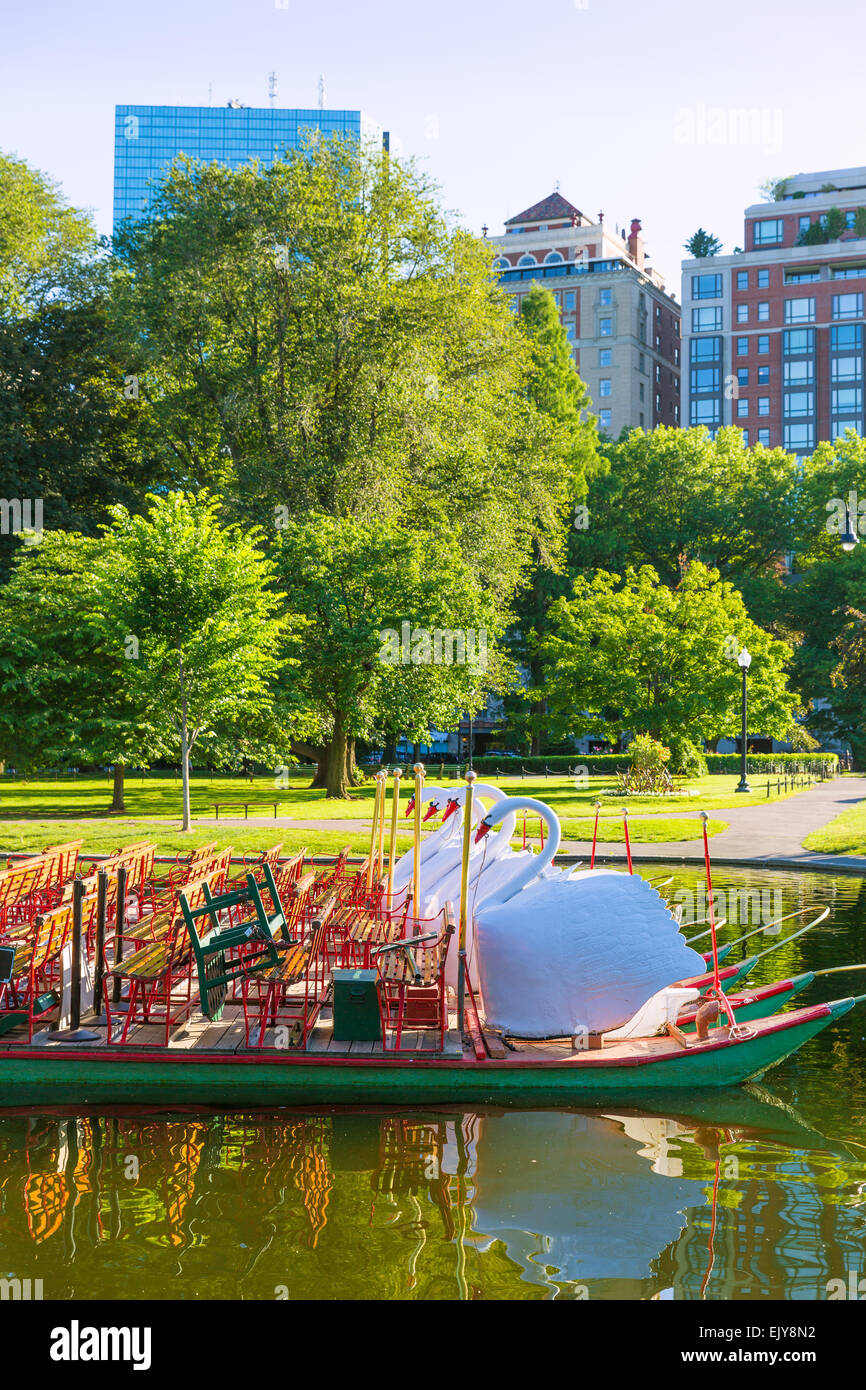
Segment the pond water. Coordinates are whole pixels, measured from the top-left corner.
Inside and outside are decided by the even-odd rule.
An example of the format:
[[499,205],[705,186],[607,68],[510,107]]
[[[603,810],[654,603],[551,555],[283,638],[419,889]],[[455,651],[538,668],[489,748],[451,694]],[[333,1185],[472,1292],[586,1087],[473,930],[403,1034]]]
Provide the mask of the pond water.
[[[45,1299],[139,1298],[162,1299],[720,1299],[809,1300],[851,1295],[866,1278],[866,1004],[825,1031],[756,1086],[657,1101],[648,1109],[295,1111],[231,1114],[202,1111],[0,1111],[0,1278],[30,1279]],[[830,919],[761,960],[751,979],[759,982],[866,960],[866,878],[718,868],[717,890],[765,890],[773,911],[829,904]],[[802,1004],[866,991],[866,971],[819,977],[799,999]],[[672,865],[675,880],[665,893],[698,891],[701,874]],[[757,910],[754,896],[727,899],[730,916]],[[764,949],[781,938],[760,933],[734,953]],[[720,936],[729,941],[750,928],[730,924]],[[643,872],[658,879],[662,865]]]

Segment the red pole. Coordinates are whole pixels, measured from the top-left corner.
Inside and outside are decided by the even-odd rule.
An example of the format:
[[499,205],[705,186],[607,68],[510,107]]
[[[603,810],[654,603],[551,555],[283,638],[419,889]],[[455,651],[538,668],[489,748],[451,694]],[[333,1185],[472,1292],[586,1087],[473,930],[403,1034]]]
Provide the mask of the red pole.
[[[714,976],[714,989],[720,989],[720,983],[716,929],[714,911],[712,882],[707,830],[707,823],[708,817],[706,812],[701,812],[708,896],[708,909],[711,932]],[[733,1015],[729,1019],[729,1023],[733,1025]]]
[[629,874],[633,874],[633,870],[627,822],[628,814],[628,809],[623,807],[624,828],[624,832],[627,856]]
[[591,857],[590,869],[594,868],[594,862],[596,849],[598,822],[601,802],[597,801],[595,802],[596,807],[594,829]]

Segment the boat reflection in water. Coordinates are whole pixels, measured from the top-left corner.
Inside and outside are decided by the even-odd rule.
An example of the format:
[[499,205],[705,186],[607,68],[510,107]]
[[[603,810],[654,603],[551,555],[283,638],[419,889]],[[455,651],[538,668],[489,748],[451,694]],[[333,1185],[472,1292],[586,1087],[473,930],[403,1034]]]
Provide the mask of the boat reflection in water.
[[41,1279],[45,1298],[487,1298],[825,1298],[829,1279],[864,1275],[862,1226],[866,1152],[829,1142],[759,1088],[713,1094],[690,1109],[679,1097],[668,1111],[455,1111],[141,1115],[0,1112],[0,1264],[20,1278]]

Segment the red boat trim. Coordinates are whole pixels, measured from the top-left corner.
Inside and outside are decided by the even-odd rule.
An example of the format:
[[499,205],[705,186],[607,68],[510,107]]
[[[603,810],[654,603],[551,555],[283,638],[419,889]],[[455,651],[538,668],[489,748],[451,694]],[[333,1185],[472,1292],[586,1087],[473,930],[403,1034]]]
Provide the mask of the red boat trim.
[[[226,1053],[215,1054],[201,1053],[131,1051],[124,1053],[105,1049],[95,1052],[51,1049],[50,1054],[43,1048],[6,1049],[0,1052],[0,1061],[44,1059],[48,1055],[60,1060],[77,1061],[96,1058],[99,1062],[122,1065],[131,1060],[173,1065],[246,1065],[274,1067],[303,1065],[328,1068],[394,1069],[473,1070],[483,1068],[486,1073],[495,1070],[562,1070],[587,1066],[594,1068],[636,1068],[679,1060],[688,1056],[726,1049],[732,1041],[727,1037],[719,1040],[709,1040],[678,1051],[654,1056],[623,1058],[608,1058],[588,1052],[573,1054],[568,1059],[548,1058],[503,1061],[487,1057],[483,1064],[467,1058],[427,1057],[409,1056],[399,1059],[300,1053],[295,1056],[280,1058],[257,1055]],[[768,1036],[797,1025],[819,1020],[833,1014],[828,1004],[819,1004],[767,1020],[767,1026],[755,1031],[758,1037]]]

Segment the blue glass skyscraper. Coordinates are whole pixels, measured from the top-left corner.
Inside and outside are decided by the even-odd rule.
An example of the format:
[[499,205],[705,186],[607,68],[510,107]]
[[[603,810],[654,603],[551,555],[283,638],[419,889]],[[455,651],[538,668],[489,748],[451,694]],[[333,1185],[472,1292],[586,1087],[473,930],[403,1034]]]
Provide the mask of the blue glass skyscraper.
[[234,105],[223,107],[197,107],[117,105],[115,117],[114,229],[127,219],[138,219],[146,210],[152,198],[153,188],[180,154],[205,162],[217,160],[234,167],[256,157],[267,165],[287,150],[300,148],[306,132],[317,131],[328,137],[336,134],[382,143],[382,128],[358,110],[253,108]]

